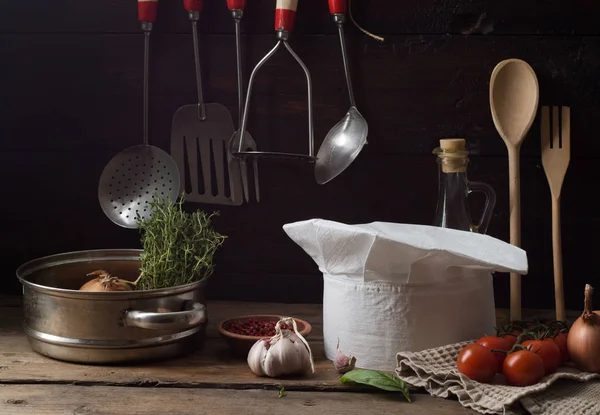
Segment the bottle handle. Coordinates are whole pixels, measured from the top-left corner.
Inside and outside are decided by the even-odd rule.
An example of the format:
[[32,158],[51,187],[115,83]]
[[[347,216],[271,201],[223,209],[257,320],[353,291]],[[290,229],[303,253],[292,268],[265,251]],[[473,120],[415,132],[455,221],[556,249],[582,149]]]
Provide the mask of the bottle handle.
[[481,182],[473,182],[469,181],[468,184],[469,194],[472,192],[479,192],[484,194],[486,198],[485,204],[483,210],[481,217],[477,225],[473,225],[474,231],[482,234],[486,234],[488,226],[490,222],[496,202],[496,194],[493,188],[489,185],[485,183]]

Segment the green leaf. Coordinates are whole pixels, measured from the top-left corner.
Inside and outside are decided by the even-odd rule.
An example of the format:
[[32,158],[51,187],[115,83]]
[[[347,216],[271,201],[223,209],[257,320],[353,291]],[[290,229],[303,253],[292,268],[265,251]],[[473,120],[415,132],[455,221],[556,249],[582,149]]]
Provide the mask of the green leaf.
[[393,375],[388,373],[378,371],[362,369],[355,369],[346,373],[339,378],[342,383],[357,383],[371,386],[388,391],[398,391],[402,392],[407,401],[411,402],[409,387],[404,382]]
[[283,386],[282,386],[280,390],[278,392],[278,398],[282,398],[282,397],[286,396],[285,390]]

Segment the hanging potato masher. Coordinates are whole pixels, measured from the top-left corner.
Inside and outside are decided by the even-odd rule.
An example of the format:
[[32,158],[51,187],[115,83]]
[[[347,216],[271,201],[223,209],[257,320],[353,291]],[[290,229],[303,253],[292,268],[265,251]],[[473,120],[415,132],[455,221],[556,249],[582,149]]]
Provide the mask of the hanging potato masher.
[[[283,159],[298,160],[314,163],[316,159],[314,155],[314,133],[312,99],[312,83],[310,73],[308,69],[304,63],[287,42],[294,25],[298,0],[276,0],[275,23],[276,34],[278,41],[274,48],[265,55],[258,63],[253,70],[249,80],[242,121],[238,131],[235,132],[232,138],[233,143],[238,142],[237,151],[234,151],[232,155],[238,158],[253,157]],[[307,79],[308,101],[308,154],[261,151],[245,151],[249,146],[243,140],[247,125],[249,106],[253,83],[259,69],[274,55],[281,45],[285,47],[303,69]]]

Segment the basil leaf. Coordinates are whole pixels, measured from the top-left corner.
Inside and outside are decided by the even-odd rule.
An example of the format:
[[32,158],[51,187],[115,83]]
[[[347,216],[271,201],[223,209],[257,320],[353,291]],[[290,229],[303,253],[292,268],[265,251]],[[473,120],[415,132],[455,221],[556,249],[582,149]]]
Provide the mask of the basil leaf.
[[346,373],[339,378],[342,383],[357,383],[371,386],[388,391],[398,391],[402,392],[407,401],[411,402],[409,387],[404,382],[393,375],[388,373],[378,371],[362,369],[355,369]]

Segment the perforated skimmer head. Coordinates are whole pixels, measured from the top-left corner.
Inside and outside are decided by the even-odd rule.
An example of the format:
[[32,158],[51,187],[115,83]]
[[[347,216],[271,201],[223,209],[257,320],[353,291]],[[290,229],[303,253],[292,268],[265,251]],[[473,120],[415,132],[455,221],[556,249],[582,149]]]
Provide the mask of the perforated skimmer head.
[[112,158],[103,171],[99,182],[98,195],[101,207],[108,218],[116,224],[126,228],[138,228],[136,218],[137,214],[143,219],[149,218],[151,213],[149,203],[155,193],[160,197],[169,196],[174,202],[178,197],[180,182],[180,174],[176,164],[169,154],[159,148],[148,145],[139,145],[127,148]]

